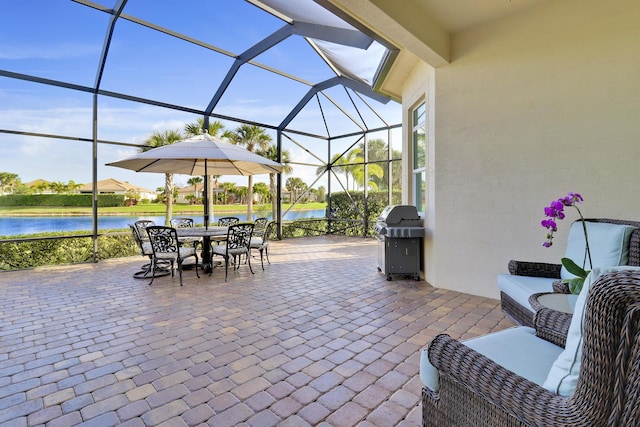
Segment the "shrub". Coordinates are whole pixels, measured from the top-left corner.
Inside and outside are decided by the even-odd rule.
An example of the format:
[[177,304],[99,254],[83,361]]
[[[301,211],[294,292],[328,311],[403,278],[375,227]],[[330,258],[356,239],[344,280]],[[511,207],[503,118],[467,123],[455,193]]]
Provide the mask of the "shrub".
[[[8,270],[28,268],[49,265],[89,262],[93,261],[93,243],[91,237],[70,237],[62,239],[52,239],[32,240],[13,242],[0,242],[0,270]],[[139,253],[137,245],[130,234],[125,233],[121,234],[103,235],[98,237],[98,260],[118,257],[132,256]],[[62,236],[64,233],[41,233],[34,235],[30,235],[29,238]],[[13,239],[27,236],[5,236],[4,239]]]
[[[283,224],[283,237],[298,237],[320,235],[329,233],[350,236],[365,236],[365,205],[366,207],[366,217],[367,235],[372,237],[375,233],[373,228],[379,215],[388,204],[388,194],[385,190],[378,192],[369,192],[365,202],[364,192],[352,192],[348,194],[344,192],[332,193],[330,199],[331,207],[336,211],[336,217],[331,219],[302,219],[289,222]],[[393,191],[392,196],[392,203],[399,204],[401,200],[401,191]]]
[[[49,194],[27,195],[8,195],[0,196],[0,206],[28,206],[32,207],[36,206],[51,207],[92,207],[92,194]],[[125,202],[125,195],[101,194],[97,196],[98,207],[117,207],[124,206]]]

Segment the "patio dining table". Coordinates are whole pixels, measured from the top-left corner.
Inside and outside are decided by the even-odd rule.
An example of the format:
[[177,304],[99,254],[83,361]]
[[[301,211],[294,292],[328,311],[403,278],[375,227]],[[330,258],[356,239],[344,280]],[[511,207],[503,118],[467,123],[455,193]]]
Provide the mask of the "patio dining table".
[[227,238],[228,227],[224,226],[209,226],[208,228],[202,227],[197,227],[177,228],[176,231],[179,238],[184,237],[200,237],[203,239],[203,243],[201,255],[203,268],[208,274],[211,271],[212,265],[210,245],[212,241],[223,241]]

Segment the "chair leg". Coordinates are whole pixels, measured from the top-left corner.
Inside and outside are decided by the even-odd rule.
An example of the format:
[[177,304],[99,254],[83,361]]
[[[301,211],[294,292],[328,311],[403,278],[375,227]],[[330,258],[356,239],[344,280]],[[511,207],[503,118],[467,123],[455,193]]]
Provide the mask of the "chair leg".
[[246,253],[247,263],[248,265],[252,274],[255,274],[252,268],[250,260],[249,252]]
[[225,258],[225,283],[227,280],[228,274],[229,258],[227,255]]
[[149,286],[152,285],[153,282],[155,277],[156,265],[156,261],[153,257],[151,263],[151,274],[152,272],[151,280],[149,284]]
[[179,278],[180,286],[183,286],[182,279],[182,261],[179,257],[177,261],[177,266],[179,274]]
[[269,246],[265,247],[264,251],[265,249],[265,252],[266,258],[268,262],[269,265],[270,263],[268,252],[268,247]]
[[262,248],[258,251],[260,251],[260,255],[262,270],[264,270],[264,265],[263,254],[263,250]]

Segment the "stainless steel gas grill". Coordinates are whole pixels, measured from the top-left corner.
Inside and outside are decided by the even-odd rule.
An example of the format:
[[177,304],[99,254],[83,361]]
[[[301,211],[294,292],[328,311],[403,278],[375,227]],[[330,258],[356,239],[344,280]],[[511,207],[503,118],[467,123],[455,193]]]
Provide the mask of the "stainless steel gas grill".
[[374,228],[378,242],[378,271],[382,271],[386,276],[388,280],[392,280],[392,274],[413,275],[414,280],[419,280],[421,239],[424,235],[423,221],[420,217],[415,206],[409,205],[391,205],[384,208]]

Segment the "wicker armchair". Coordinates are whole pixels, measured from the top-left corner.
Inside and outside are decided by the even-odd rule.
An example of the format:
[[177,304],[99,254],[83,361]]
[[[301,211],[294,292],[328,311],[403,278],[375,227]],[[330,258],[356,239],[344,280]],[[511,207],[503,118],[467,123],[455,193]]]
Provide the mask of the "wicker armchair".
[[[447,335],[439,335],[431,343],[429,349],[429,361],[439,372],[439,392],[434,392],[427,387],[423,388],[423,425],[436,427],[459,426],[640,426],[640,271],[620,271],[602,276],[592,285],[585,309],[582,362],[576,389],[572,397],[562,397],[508,370]],[[540,325],[554,316],[549,309],[543,309],[536,314],[536,336]]]
[[[508,266],[509,273],[513,275],[557,279],[553,284],[553,288],[554,292],[569,293],[568,286],[560,281],[561,264],[556,264],[510,260]],[[533,319],[534,311],[527,307],[523,306],[512,298],[507,294],[501,291],[500,296],[502,309],[505,314],[519,324],[534,327]],[[584,221],[618,224],[631,225],[639,228],[633,231],[631,235],[628,261],[627,265],[634,266],[640,266],[640,222],[636,221],[599,218],[591,218]],[[540,292],[545,291],[541,288]]]

